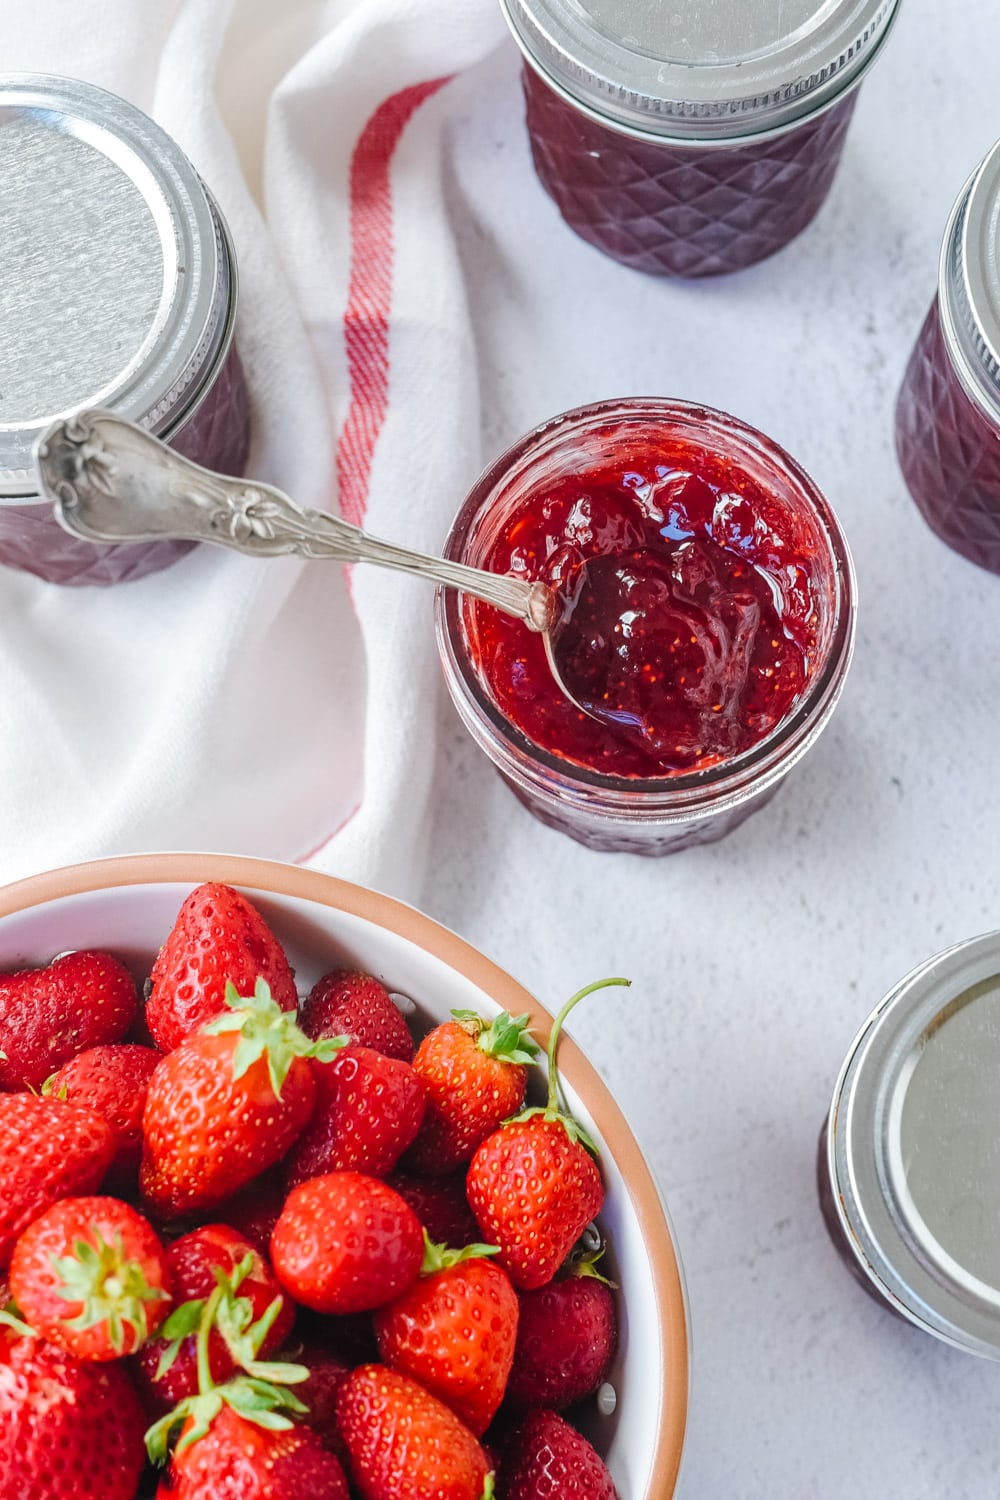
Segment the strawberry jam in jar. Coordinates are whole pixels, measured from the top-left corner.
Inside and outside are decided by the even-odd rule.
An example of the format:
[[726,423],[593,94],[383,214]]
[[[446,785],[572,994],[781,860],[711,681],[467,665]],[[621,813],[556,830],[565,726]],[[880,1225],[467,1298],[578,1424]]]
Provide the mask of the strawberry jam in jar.
[[831,188],[854,106],[858,84],[879,52],[897,10],[897,0],[680,0],[501,0],[511,29],[523,54],[527,125],[536,172],[569,227],[606,254],[641,271],[694,278],[741,269],[779,250],[811,221]]
[[551,638],[565,694],[552,675],[541,635],[490,605],[447,590],[437,597],[438,640],[449,689],[466,726],[517,795],[537,817],[593,848],[659,854],[719,838],[764,803],[822,730],[840,695],[853,647],[855,585],[848,547],[832,510],[806,474],[778,446],[732,416],[684,402],[638,398],[595,404],[561,415],[529,434],[495,462],[474,487],[450,532],[445,555],[480,568],[550,585],[559,600],[560,621]]
[[932,530],[961,556],[1000,574],[1000,229],[1000,143],[996,144],[965,185],[954,208],[945,233],[939,267],[938,290],[910,358],[899,393],[896,412],[896,446],[901,469],[913,499]]
[[139,577],[174,561],[195,544],[163,540],[135,545],[96,545],[64,532],[38,492],[33,457],[36,441],[52,422],[85,407],[102,407],[148,428],[197,463],[232,475],[243,473],[249,445],[248,399],[243,373],[232,342],[238,279],[232,244],[219,208],[188,159],[163,129],[126,101],[81,81],[44,75],[0,74],[0,215],[5,229],[0,281],[4,356],[0,395],[0,563],[29,571],[48,581],[66,584],[107,584]]

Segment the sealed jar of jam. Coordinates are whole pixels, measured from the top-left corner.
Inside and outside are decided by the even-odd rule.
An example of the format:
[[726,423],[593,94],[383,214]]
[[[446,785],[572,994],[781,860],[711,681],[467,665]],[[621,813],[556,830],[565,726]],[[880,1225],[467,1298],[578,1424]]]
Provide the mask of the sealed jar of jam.
[[933,531],[962,556],[1000,574],[1000,143],[996,144],[965,185],[947,223],[939,265],[938,290],[907,365],[896,409],[896,447],[904,478],[916,504]]
[[610,256],[644,272],[702,277],[743,268],[779,250],[811,221],[830,190],[863,75],[879,52],[897,9],[897,0],[717,0],[671,0],[501,0],[525,61],[523,77],[531,150],[539,178],[572,229]]
[[821,1136],[818,1169],[821,1207],[834,1244],[852,1272],[882,1305],[956,1348],[1000,1360],[1000,1112],[997,1107],[1000,1072],[1000,932],[992,932],[939,952],[901,980],[868,1017],[845,1058]]
[[842,689],[854,642],[855,582],[848,547],[832,509],[806,474],[782,449],[749,426],[723,413],[678,401],[638,398],[594,404],[557,417],[525,436],[486,470],[469,495],[448,536],[446,556],[484,569],[550,585],[560,602],[561,622],[553,639],[566,696],[555,681],[540,635],[493,607],[449,590],[437,596],[437,632],[446,680],[463,722],[518,797],[538,818],[593,848],[659,855],[719,838],[763,804],[827,724]]
[[192,544],[161,541],[139,546],[96,546],[65,533],[35,490],[33,451],[38,436],[54,420],[83,407],[105,407],[147,427],[196,462],[234,475],[243,473],[249,442],[247,392],[232,340],[238,279],[232,244],[219,208],[184,153],[160,127],[124,100],[83,82],[46,75],[0,74],[0,221],[3,225],[0,289],[0,561],[57,583],[104,584],[138,577],[173,561]]

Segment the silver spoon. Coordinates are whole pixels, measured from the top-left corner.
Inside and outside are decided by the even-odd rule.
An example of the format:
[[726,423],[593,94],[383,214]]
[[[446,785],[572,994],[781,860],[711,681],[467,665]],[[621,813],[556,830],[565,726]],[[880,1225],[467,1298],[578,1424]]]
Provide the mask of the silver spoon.
[[263,483],[224,476],[184,458],[140,426],[101,409],[91,409],[54,423],[38,439],[34,453],[41,493],[53,502],[56,519],[73,536],[97,543],[139,543],[159,539],[211,542],[257,557],[296,554],[313,559],[366,562],[420,576],[467,593],[492,604],[546,637],[560,615],[557,593],[543,582],[529,582],[424,554],[377,539],[361,529],[326,512],[300,507],[279,489]]
[[138,425],[102,409],[90,409],[53,423],[36,441],[35,460],[41,493],[53,502],[56,519],[73,536],[97,543],[139,543],[157,539],[203,541],[219,544],[251,556],[301,555],[308,558],[371,563],[426,578],[472,595],[525,622],[529,629],[541,634],[552,675],[560,691],[572,702],[553,656],[552,639],[564,612],[558,593],[541,581],[530,582],[416,552],[381,540],[329,513],[300,507],[280,490],[267,484],[220,475],[186,459]]

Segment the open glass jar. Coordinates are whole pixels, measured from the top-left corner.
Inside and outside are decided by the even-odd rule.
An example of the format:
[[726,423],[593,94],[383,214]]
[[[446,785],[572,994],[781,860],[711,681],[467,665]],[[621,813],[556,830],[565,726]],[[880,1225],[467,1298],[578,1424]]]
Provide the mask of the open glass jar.
[[225,473],[243,474],[249,443],[248,396],[233,342],[238,277],[231,240],[218,207],[185,155],[161,128],[124,100],[81,81],[44,75],[0,74],[0,218],[4,226],[4,253],[0,265],[0,316],[5,354],[0,393],[0,561],[57,583],[104,584],[140,577],[173,561],[193,544],[163,541],[135,546],[97,546],[65,533],[36,492],[32,455],[36,439],[52,422],[84,407],[103,407],[147,427],[194,461]]
[[671,741],[651,753],[568,704],[553,682],[539,637],[493,608],[448,589],[435,601],[438,641],[448,687],[464,724],[509,785],[536,817],[593,848],[657,855],[720,838],[765,802],[827,724],[843,687],[854,639],[855,581],[847,543],[829,504],[794,460],[758,431],[725,414],[681,401],[633,398],[578,408],[540,426],[499,457],[474,486],[447,536],[445,556],[474,566],[550,581],[563,558],[624,557],[636,547],[657,566],[656,602],[626,610],[627,671],[640,689],[653,661],[668,663],[651,703]]
[[1000,1360],[1000,1240],[995,1229],[1000,1207],[1000,1131],[997,1127],[997,1081],[1000,1076],[1000,932],[991,932],[934,955],[899,982],[868,1017],[844,1061],[821,1136],[818,1169],[821,1208],[835,1246],[853,1273],[882,1305],[957,1348]]
[[510,26],[525,58],[523,76],[531,150],[538,176],[571,228],[608,255],[644,272],[700,277],[740,269],[779,250],[811,221],[830,190],[862,77],[878,53],[897,10],[897,0],[738,0],[676,0],[670,6],[647,0],[501,0]]
[[1000,143],[996,144],[966,183],[953,209],[945,233],[939,264],[938,289],[907,366],[896,407],[896,447],[901,469],[913,499],[932,530],[953,549],[977,564],[1000,574]]

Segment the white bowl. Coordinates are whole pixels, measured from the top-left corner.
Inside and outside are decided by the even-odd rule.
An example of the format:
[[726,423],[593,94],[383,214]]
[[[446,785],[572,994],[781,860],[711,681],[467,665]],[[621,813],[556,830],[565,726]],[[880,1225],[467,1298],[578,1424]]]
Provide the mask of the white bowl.
[[[552,1016],[511,977],[454,934],[407,905],[322,874],[270,861],[200,854],[161,854],[123,857],[65,868],[0,888],[0,970],[45,964],[58,952],[80,946],[112,949],[144,979],[189,889],[204,881],[220,881],[240,888],[262,911],[288,952],[301,994],[330,967],[347,965],[373,972],[390,988],[416,1001],[418,1028],[446,1020],[452,1008],[532,1013],[535,1036],[544,1046]],[[685,1296],[678,1257],[663,1202],[627,1123],[594,1069],[568,1036],[560,1042],[559,1063],[569,1106],[598,1142],[607,1196],[600,1219],[612,1249],[619,1288],[620,1342],[609,1380],[618,1395],[613,1416],[595,1415],[587,1433],[604,1456],[622,1500],[667,1500],[674,1492],[684,1436],[688,1389],[688,1340]]]

